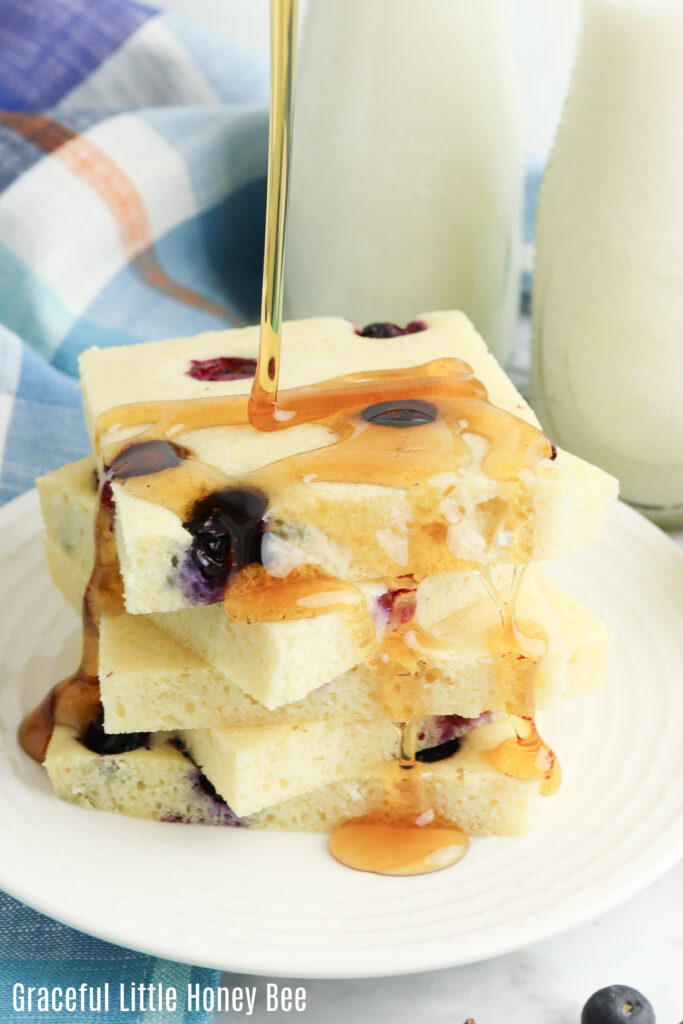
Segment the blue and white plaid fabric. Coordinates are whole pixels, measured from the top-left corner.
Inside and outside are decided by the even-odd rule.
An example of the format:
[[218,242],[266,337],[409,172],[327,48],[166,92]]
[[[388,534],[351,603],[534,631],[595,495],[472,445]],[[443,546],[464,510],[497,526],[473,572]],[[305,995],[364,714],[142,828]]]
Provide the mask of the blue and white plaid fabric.
[[[73,1024],[93,1024],[100,1019],[115,1024],[208,1024],[214,1014],[186,1009],[188,985],[200,991],[218,983],[218,973],[150,957],[103,942],[61,925],[26,907],[4,894],[0,894],[0,1021],[4,1024],[27,1024],[69,1022]],[[178,1008],[174,1011],[132,1011],[131,985],[153,986],[155,993],[175,988],[178,995]],[[76,990],[76,1010],[60,1009],[41,1010],[38,1002],[41,988],[55,993],[55,1007],[70,986]],[[109,986],[109,1011],[104,1013],[105,983]],[[28,1009],[28,990],[33,986],[32,1009]],[[124,985],[125,999],[120,998],[120,985]],[[88,986],[82,997],[80,985]]]
[[[32,487],[35,477],[88,452],[75,377],[77,356],[84,347],[113,345],[231,326],[257,318],[260,288],[267,149],[267,68],[259,59],[184,17],[123,0],[0,0],[0,504]],[[183,991],[191,980],[214,985],[216,973],[159,961],[102,943],[60,925],[0,894],[0,1021],[39,1019],[12,1013],[10,985],[19,980],[29,985],[166,981]],[[168,1019],[156,1013],[111,1011],[106,1020],[134,1022]],[[91,1021],[92,1013],[39,1014],[41,1020]],[[209,1014],[178,1012],[173,1022],[209,1020]]]
[[48,14],[43,0],[0,0],[0,503],[31,487],[35,476],[86,452],[73,378],[78,354],[89,345],[112,345],[233,326],[257,318],[260,286],[267,149],[267,69],[263,62],[207,29],[176,13],[162,13],[128,0],[51,0]]

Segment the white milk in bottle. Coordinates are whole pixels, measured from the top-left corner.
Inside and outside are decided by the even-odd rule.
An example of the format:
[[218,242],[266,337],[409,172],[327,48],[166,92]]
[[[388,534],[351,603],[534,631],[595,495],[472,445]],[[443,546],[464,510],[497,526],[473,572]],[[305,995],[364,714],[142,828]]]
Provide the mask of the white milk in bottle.
[[493,0],[310,0],[300,48],[284,305],[287,318],[325,314],[348,316],[361,326],[373,321],[390,321],[403,325],[423,310],[463,308],[500,359],[506,357],[513,336],[518,297],[518,250],[521,222],[522,158],[517,98],[504,3]]
[[534,359],[532,402],[549,434],[557,443],[602,466],[620,479],[623,497],[660,521],[672,523],[683,518],[683,2],[679,0],[584,0],[583,22],[572,85],[541,193],[536,240],[537,253],[533,303]]

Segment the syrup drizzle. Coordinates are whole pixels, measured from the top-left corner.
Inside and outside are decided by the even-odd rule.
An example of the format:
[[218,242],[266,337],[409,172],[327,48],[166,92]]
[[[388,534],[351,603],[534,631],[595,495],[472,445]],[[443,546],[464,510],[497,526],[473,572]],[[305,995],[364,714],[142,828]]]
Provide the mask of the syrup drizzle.
[[376,812],[343,823],[334,830],[330,839],[330,850],[335,858],[347,867],[380,874],[408,876],[434,872],[453,865],[465,855],[469,844],[468,837],[455,823],[441,819],[434,811],[430,783],[431,772],[427,766],[414,761],[415,722],[401,724],[399,739],[400,756],[398,763],[386,765],[383,772],[385,798],[383,806]]
[[99,655],[99,625],[103,614],[118,615],[122,609],[122,587],[113,529],[114,506],[111,497],[111,478],[106,474],[101,474],[94,528],[95,532],[95,564],[84,595],[82,610],[82,652],[80,664],[74,673],[54,686],[39,705],[24,718],[19,727],[18,739],[24,751],[41,764],[44,759],[55,725],[63,725],[74,729],[79,736],[83,736],[90,722],[101,715],[98,669]]
[[485,570],[480,573],[483,582],[499,613],[500,623],[493,628],[488,638],[489,649],[497,658],[499,685],[505,701],[505,707],[516,735],[504,741],[489,753],[490,760],[501,773],[515,778],[540,780],[540,795],[554,795],[561,783],[561,769],[555,754],[541,739],[534,720],[534,683],[539,663],[547,649],[547,636],[536,622],[518,619],[516,609],[520,589],[527,566],[515,566],[509,595],[504,598],[494,584],[489,571]]
[[55,725],[70,727],[83,738],[91,724],[102,719],[99,684],[99,627],[103,616],[115,617],[124,610],[122,581],[114,533],[115,508],[111,485],[114,480],[149,479],[152,474],[174,471],[190,455],[187,450],[168,442],[155,442],[125,446],[100,475],[94,526],[95,546],[95,562],[84,596],[82,608],[82,651],[80,664],[75,672],[54,686],[40,704],[24,718],[19,727],[19,742],[26,753],[38,762],[43,762]]
[[[464,472],[473,460],[468,434],[485,439],[489,447],[481,462],[481,471],[499,483],[500,527],[524,514],[523,470],[534,472],[541,458],[554,458],[552,444],[534,427],[489,403],[485,387],[461,360],[444,359],[401,370],[350,375],[278,395],[284,244],[292,117],[297,0],[272,0],[272,74],[268,204],[259,356],[251,396],[140,404],[112,409],[97,420],[95,450],[104,465],[95,522],[95,563],[83,604],[83,656],[77,672],[56,686],[19,727],[22,747],[41,762],[55,724],[72,726],[82,738],[91,723],[102,720],[97,679],[100,617],[122,612],[122,585],[114,538],[113,480],[132,493],[173,510],[188,527],[207,518],[192,519],[198,507],[237,485],[273,501],[316,480],[350,483],[366,481],[409,490],[413,513],[407,544],[407,563],[422,576],[467,565],[449,546],[448,484],[443,477]],[[398,730],[398,762],[384,766],[385,798],[378,812],[341,825],[331,836],[330,850],[344,865],[385,874],[420,874],[452,865],[466,853],[468,839],[455,823],[443,820],[434,809],[429,767],[416,762],[416,729],[426,707],[422,670],[427,656],[439,654],[435,642],[414,622],[416,588],[402,585],[406,575],[387,579],[387,593],[392,593],[387,624],[378,644],[360,589],[345,581],[331,579],[314,566],[301,566],[283,577],[273,577],[254,561],[254,523],[248,523],[246,548],[236,553],[234,535],[224,548],[228,566],[225,600],[227,613],[238,621],[275,621],[340,611],[346,616],[359,658],[371,666],[384,709]],[[498,658],[500,681],[517,735],[491,752],[492,761],[504,774],[541,780],[541,792],[550,792],[560,782],[556,759],[537,734],[533,718],[533,676],[543,642],[537,626],[516,621],[514,606],[523,574],[521,570],[506,601],[485,581],[501,615],[501,624],[488,639]],[[275,431],[311,422],[330,428],[331,444],[272,463],[238,483],[199,461],[173,440],[189,430],[250,422],[261,431]],[[139,427],[133,442],[110,442],[112,431]],[[423,330],[425,325],[417,321],[395,334]],[[207,548],[213,558],[221,549]]]

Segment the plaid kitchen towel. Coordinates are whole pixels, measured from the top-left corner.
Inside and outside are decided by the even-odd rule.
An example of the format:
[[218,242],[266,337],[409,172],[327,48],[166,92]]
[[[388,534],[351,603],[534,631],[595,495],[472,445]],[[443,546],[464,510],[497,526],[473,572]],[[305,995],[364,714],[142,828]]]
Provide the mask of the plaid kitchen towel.
[[[263,62],[191,20],[126,0],[0,0],[0,504],[32,487],[36,476],[88,453],[75,378],[77,354],[86,346],[119,344],[230,326],[257,319],[260,291],[267,150],[267,68]],[[188,984],[216,985],[217,973],[158,960],[103,943],[67,928],[0,894],[0,1021],[62,1021],[209,1021],[211,1013],[120,1011],[113,994],[119,985],[160,983],[185,992]],[[94,993],[108,981],[112,990],[109,1013],[81,1009],[45,1012],[12,1009],[12,986],[87,986]]]
[[[217,985],[219,973],[150,957],[103,942],[61,925],[0,893],[0,1021],[4,1024],[28,1024],[70,1022],[74,1024],[90,1024],[105,1020],[115,1024],[208,1024],[214,1014],[188,1007],[188,991],[199,994],[199,1006],[203,1004],[203,991]],[[177,997],[175,1010],[168,994],[174,991]]]
[[220,35],[176,13],[163,13],[127,0],[0,0],[0,503],[32,487],[35,476],[87,452],[74,379],[78,354],[86,347],[113,345],[234,326],[257,319],[260,294],[267,145],[267,66]]

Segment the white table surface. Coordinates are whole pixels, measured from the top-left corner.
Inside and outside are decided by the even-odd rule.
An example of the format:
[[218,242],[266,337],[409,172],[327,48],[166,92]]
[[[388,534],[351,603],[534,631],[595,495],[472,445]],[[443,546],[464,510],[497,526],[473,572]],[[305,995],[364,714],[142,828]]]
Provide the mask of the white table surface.
[[[628,984],[640,989],[652,1002],[659,1024],[679,1024],[683,1019],[683,989],[680,984],[683,961],[683,863],[658,882],[611,913],[569,933],[512,954],[468,966],[403,977],[337,981],[278,981],[282,984],[304,985],[307,993],[307,1012],[285,1015],[265,1011],[266,983],[272,979],[223,974],[222,985],[257,985],[256,1009],[250,1019],[258,1024],[295,1018],[313,1024],[355,1024],[367,1021],[380,1024],[463,1024],[470,1017],[478,1024],[579,1024],[582,1005],[593,991],[611,984]],[[214,1024],[235,1024],[236,1013],[217,1013]]]
[[[573,931],[506,956],[458,968],[402,977],[337,981],[278,980],[279,985],[305,986],[308,1006],[304,1013],[267,1012],[265,1004],[266,986],[272,979],[224,973],[221,984],[228,986],[255,985],[257,989],[256,1007],[250,1019],[254,1024],[297,1019],[314,1024],[355,1024],[367,1021],[380,1024],[462,1024],[470,1018],[477,1024],[579,1024],[582,1005],[593,991],[611,984],[628,984],[640,990],[652,1002],[659,1024],[683,1024],[683,863],[660,880],[612,912]],[[234,1024],[238,1016],[233,1012],[218,1012],[214,1024]],[[683,550],[683,531],[673,536]]]

